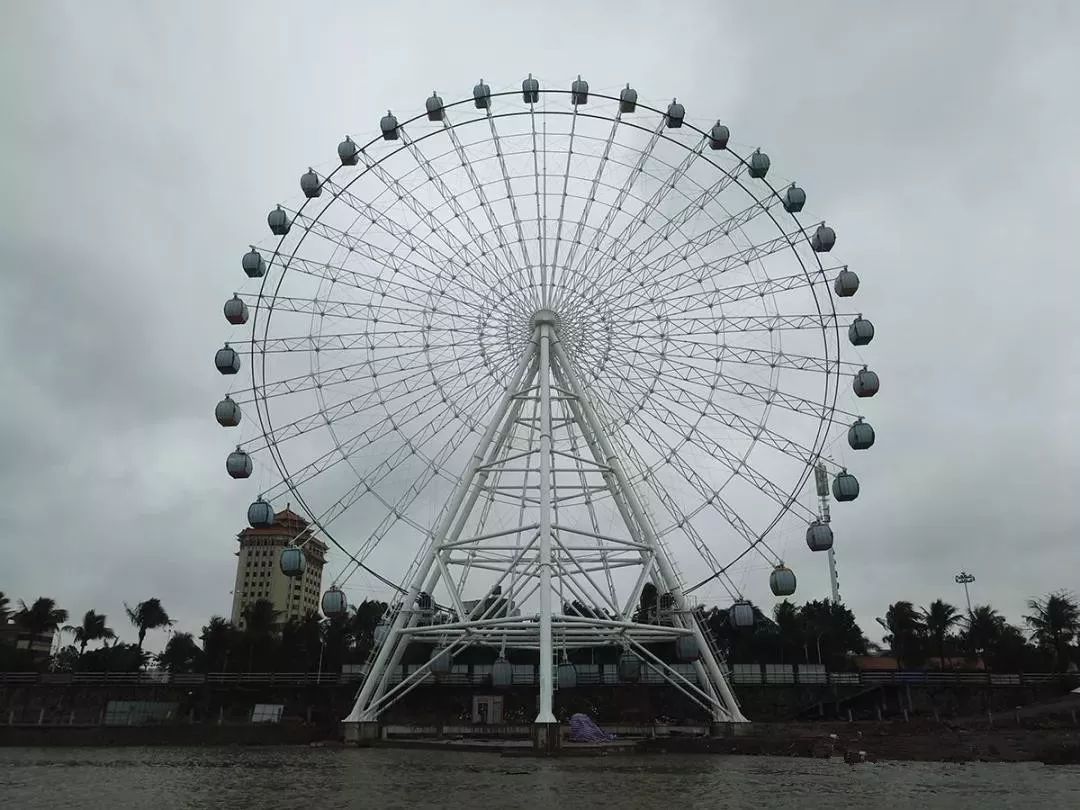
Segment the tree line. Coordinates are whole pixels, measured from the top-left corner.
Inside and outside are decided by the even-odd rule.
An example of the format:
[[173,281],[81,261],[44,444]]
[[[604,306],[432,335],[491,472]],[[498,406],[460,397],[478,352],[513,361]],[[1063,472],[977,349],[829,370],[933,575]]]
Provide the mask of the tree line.
[[[69,614],[46,596],[14,607],[0,591],[0,671],[39,670],[133,672],[153,665],[172,672],[338,672],[343,665],[365,663],[374,645],[376,628],[388,608],[385,602],[366,599],[342,617],[324,619],[317,613],[283,622],[270,601],[258,600],[244,611],[243,630],[221,616],[212,616],[199,634],[172,631],[174,623],[157,597],[125,607],[125,617],[137,633],[136,643],[120,642],[106,615],[88,609],[78,624],[68,624]],[[882,620],[885,649],[869,641],[848,607],[825,599],[796,604],[786,599],[775,605],[770,617],[752,605],[755,620],[751,628],[733,628],[726,607],[698,608],[698,616],[730,663],[819,663],[834,671],[853,668],[853,656],[886,654],[896,658],[900,668],[969,668],[980,664],[995,671],[1065,671],[1080,664],[1080,605],[1072,594],[1057,592],[1029,601],[1022,628],[1011,624],[991,605],[978,605],[967,614],[940,598],[921,608],[904,599],[890,604]],[[662,610],[655,587],[645,586],[634,621],[658,621]],[[169,636],[162,652],[154,656],[143,649],[147,633],[168,629]],[[574,602],[563,606],[567,614],[586,615],[594,610]],[[48,640],[50,652],[28,648],[28,640]],[[53,652],[52,641],[59,632],[62,643]]]

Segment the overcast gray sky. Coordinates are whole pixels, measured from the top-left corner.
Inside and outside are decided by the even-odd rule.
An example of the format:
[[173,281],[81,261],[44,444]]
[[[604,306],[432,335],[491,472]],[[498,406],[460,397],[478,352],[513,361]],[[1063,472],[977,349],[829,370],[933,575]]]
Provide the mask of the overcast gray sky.
[[[227,332],[219,307],[237,282],[239,252],[264,233],[267,207],[296,193],[297,176],[308,164],[326,161],[344,132],[369,132],[385,108],[416,110],[434,86],[447,98],[465,97],[479,77],[507,86],[529,73],[562,87],[580,72],[599,90],[632,81],[645,98],[661,102],[677,95],[697,122],[722,117],[813,194],[814,210],[837,224],[839,254],[864,278],[859,305],[878,326],[872,353],[883,387],[872,408],[879,441],[859,465],[863,494],[837,522],[842,592],[870,637],[881,637],[873,621],[892,600],[964,599],[952,576],[963,567],[977,575],[972,595],[1019,621],[1025,599],[1059,588],[1080,590],[1080,447],[1075,229],[1080,218],[1079,6],[1073,2],[1007,3],[601,3],[568,3],[3,3],[0,165],[6,194],[0,238],[0,502],[4,560],[0,589],[13,598],[54,597],[74,615],[95,607],[121,629],[122,604],[157,595],[185,630],[230,609],[235,542],[247,502],[221,469],[227,445],[211,414],[223,386],[210,361]],[[801,575],[799,598],[825,595],[824,571]]]

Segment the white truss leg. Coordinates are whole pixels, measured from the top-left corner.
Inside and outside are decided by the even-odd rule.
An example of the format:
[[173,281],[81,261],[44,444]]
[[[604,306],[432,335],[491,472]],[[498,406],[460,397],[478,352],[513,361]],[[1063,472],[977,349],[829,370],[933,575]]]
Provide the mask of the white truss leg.
[[697,621],[692,619],[686,621],[687,612],[686,603],[681,584],[674,572],[670,561],[642,507],[615,451],[603,430],[602,425],[589,398],[577,378],[572,365],[557,341],[554,346],[557,361],[557,372],[564,376],[574,394],[591,429],[593,439],[597,442],[604,453],[606,462],[631,510],[634,518],[652,549],[662,578],[672,594],[679,612],[679,622],[689,624],[702,656],[702,661],[709,677],[706,683],[718,691],[726,717],[720,716],[715,719],[737,722],[746,722],[716,658],[711,651],[712,645],[708,644]]
[[[449,645],[452,651],[474,644],[539,651],[539,711],[535,719],[538,735],[550,741],[557,722],[553,711],[555,640],[564,646],[629,645],[686,696],[706,707],[717,721],[745,722],[715,653],[697,620],[689,613],[678,574],[603,427],[603,423],[558,339],[558,317],[543,309],[533,317],[533,336],[417,563],[405,595],[346,723],[376,722],[380,712],[423,680],[427,666],[391,689],[391,679],[410,640]],[[552,600],[561,593],[586,605],[610,603],[591,572],[632,566],[640,569],[625,607],[612,603],[615,619],[566,614]],[[643,584],[651,579],[664,592],[671,592],[678,610],[674,627],[628,621]],[[693,635],[703,658],[695,664],[696,685],[648,652],[643,645],[687,635]],[[470,570],[494,572],[499,578],[488,587],[487,598],[507,581],[510,589],[500,597],[509,609],[499,616],[498,600],[470,609],[450,569],[456,564]],[[447,589],[457,618],[445,624],[421,627],[412,607],[421,591],[432,594],[437,584]],[[516,528],[471,517],[482,494],[487,491],[489,505],[500,497],[501,481],[521,477],[512,497]],[[598,490],[607,490],[624,524],[629,539],[597,531],[590,496]],[[572,503],[576,487],[592,519],[586,527],[560,520],[562,505]],[[532,615],[514,615],[514,603],[538,605]],[[529,435],[525,446],[513,446],[518,429]],[[575,429],[588,449],[587,455],[576,451]],[[569,445],[556,444],[556,424]],[[554,403],[560,403],[563,418],[555,420]],[[535,403],[530,415],[523,415],[525,402]]]

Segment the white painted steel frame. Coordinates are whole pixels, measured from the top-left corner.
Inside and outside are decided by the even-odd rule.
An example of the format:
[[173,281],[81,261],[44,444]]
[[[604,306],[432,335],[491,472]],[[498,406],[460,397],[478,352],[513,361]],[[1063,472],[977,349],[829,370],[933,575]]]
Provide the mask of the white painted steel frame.
[[[424,680],[430,671],[431,659],[394,686],[390,685],[409,640],[429,640],[447,648],[451,654],[473,644],[539,650],[539,708],[536,724],[556,723],[553,711],[555,639],[565,648],[605,645],[629,646],[687,697],[705,707],[715,721],[746,722],[729,685],[719,654],[689,609],[678,574],[593,405],[558,338],[555,315],[543,309],[533,319],[533,335],[505,391],[412,572],[408,593],[400,603],[346,722],[369,722]],[[515,427],[523,423],[539,434],[538,522],[461,539],[461,535],[489,477],[503,469],[528,470],[527,453],[507,452]],[[559,523],[551,466],[555,455],[575,459],[583,490],[599,488],[587,486],[583,465],[601,476],[631,539]],[[613,604],[618,620],[557,614],[552,605],[554,571],[573,598],[590,605],[593,590],[603,597],[604,589],[590,574],[632,564],[641,569],[623,607]],[[459,584],[450,576],[449,563],[465,563],[502,573],[487,594],[510,577],[510,586],[479,615],[465,608]],[[702,656],[694,665],[698,683],[694,684],[641,645],[688,635],[693,637]],[[645,624],[629,620],[645,583],[650,581],[675,599],[670,625]],[[564,402],[592,459],[552,449],[553,401]],[[459,620],[443,624],[419,625],[419,612],[411,608],[422,591],[430,594],[440,581],[448,591]],[[538,616],[489,616],[503,603],[521,602],[539,592]],[[563,542],[562,533],[616,545],[616,551]],[[521,418],[523,403],[531,400],[536,404],[537,420]],[[500,538],[529,536],[525,544],[502,543]],[[536,561],[521,569],[527,555],[536,550]],[[483,543],[496,538],[501,544]]]

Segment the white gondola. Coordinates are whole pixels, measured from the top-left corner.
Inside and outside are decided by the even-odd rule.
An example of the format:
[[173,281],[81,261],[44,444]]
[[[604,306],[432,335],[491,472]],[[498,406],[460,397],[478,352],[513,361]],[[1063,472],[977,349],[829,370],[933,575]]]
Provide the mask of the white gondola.
[[783,206],[786,212],[791,213],[797,213],[803,210],[806,200],[806,194],[804,190],[793,184],[785,190],[783,197]]
[[530,74],[522,83],[522,89],[523,101],[529,104],[533,104],[539,102],[539,82]]
[[617,667],[619,680],[632,683],[639,681],[641,676],[641,661],[639,657],[628,649],[622,653],[619,659]]
[[219,402],[215,408],[215,418],[220,425],[224,427],[235,427],[239,425],[241,421],[241,411],[238,404],[227,394],[224,399]]
[[808,527],[806,533],[806,543],[812,552],[826,551],[833,546],[834,537],[831,527],[827,524],[820,521],[814,521]]
[[227,300],[223,308],[224,315],[228,323],[235,325],[241,325],[247,322],[249,315],[248,308],[246,304],[235,292],[233,297]]
[[301,176],[300,182],[301,190],[308,199],[316,198],[320,196],[322,192],[322,183],[313,169],[309,167],[308,171]]
[[226,343],[223,347],[216,352],[214,362],[217,369],[222,375],[234,375],[239,372],[241,365],[239,354]]
[[839,297],[850,297],[854,295],[859,288],[859,277],[855,272],[851,271],[845,267],[837,276],[834,282],[834,290]]
[[347,135],[342,142],[340,142],[337,148],[337,153],[342,165],[353,166],[358,164],[359,148],[355,142]]
[[282,550],[279,559],[279,566],[282,573],[286,576],[292,578],[297,578],[302,576],[306,568],[306,556],[301,548],[294,546],[288,546]]
[[849,445],[853,450],[862,450],[869,449],[874,443],[876,437],[874,430],[870,424],[864,421],[861,416],[849,428],[847,436]]
[[620,91],[619,109],[621,113],[635,113],[638,96],[637,91],[631,87],[628,83],[624,89]]
[[760,179],[765,178],[771,165],[771,161],[767,154],[762,152],[759,148],[752,153],[748,161],[749,165],[748,172],[751,178]]
[[718,121],[710,130],[709,139],[710,148],[714,150],[722,150],[727,148],[728,143],[730,136],[729,128]]
[[477,109],[490,109],[491,105],[491,91],[489,86],[481,79],[479,83],[473,87],[473,92],[474,104]]
[[796,577],[793,571],[782,564],[776,566],[770,574],[769,581],[770,589],[774,596],[781,596],[785,597],[794,594],[796,590]]
[[331,586],[323,595],[321,601],[322,612],[329,618],[342,618],[347,614],[348,608],[347,598],[342,590],[336,586]]
[[857,397],[873,397],[879,390],[879,378],[877,374],[864,366],[853,378],[853,390]]
[[701,651],[696,638],[692,635],[680,635],[676,641],[676,656],[678,660],[685,663],[694,661],[701,657]]
[[234,451],[229,454],[226,461],[226,469],[229,475],[235,479],[246,479],[252,474],[253,466],[250,456],[238,446]]
[[453,659],[452,655],[447,647],[436,647],[433,651],[430,658],[430,671],[436,675],[445,675],[451,673]]
[[728,619],[731,626],[736,629],[745,629],[753,626],[755,619],[753,607],[749,601],[740,599],[734,602],[728,612]]
[[275,514],[272,505],[260,496],[248,506],[247,517],[249,524],[252,528],[267,528],[273,526],[275,522]]
[[582,79],[580,73],[576,80],[572,82],[571,89],[571,103],[575,106],[584,105],[588,103],[589,89],[588,82]]
[[859,315],[849,326],[848,334],[850,343],[855,346],[863,346],[869,344],[873,339],[875,332],[873,323]]
[[386,115],[381,118],[380,123],[380,128],[383,139],[387,141],[399,140],[399,124],[397,118],[388,110]]
[[250,251],[244,254],[242,261],[242,266],[245,273],[249,278],[259,278],[265,275],[266,269],[265,263],[260,253],[252,245]]
[[666,112],[666,120],[668,128],[681,128],[683,124],[685,116],[685,110],[684,106],[673,99]]
[[445,114],[443,99],[438,96],[437,92],[433,91],[432,95],[428,97],[425,103],[425,107],[427,115],[429,121],[440,121],[444,120]]
[[834,229],[826,225],[822,224],[816,230],[814,234],[811,238],[811,247],[816,252],[830,252],[836,241],[836,235]]
[[511,663],[504,657],[499,656],[493,664],[491,673],[492,685],[496,688],[508,688],[512,685],[513,679],[513,671]]
[[270,212],[267,217],[267,222],[270,229],[273,234],[279,236],[283,236],[289,233],[291,226],[291,222],[286,211],[279,205],[275,209]]
[[557,668],[557,683],[560,690],[576,688],[577,684],[577,674],[576,667],[568,661],[564,661],[559,664]]
[[834,498],[839,502],[847,502],[855,500],[859,494],[859,484],[856,478],[845,469],[833,479],[832,490]]

